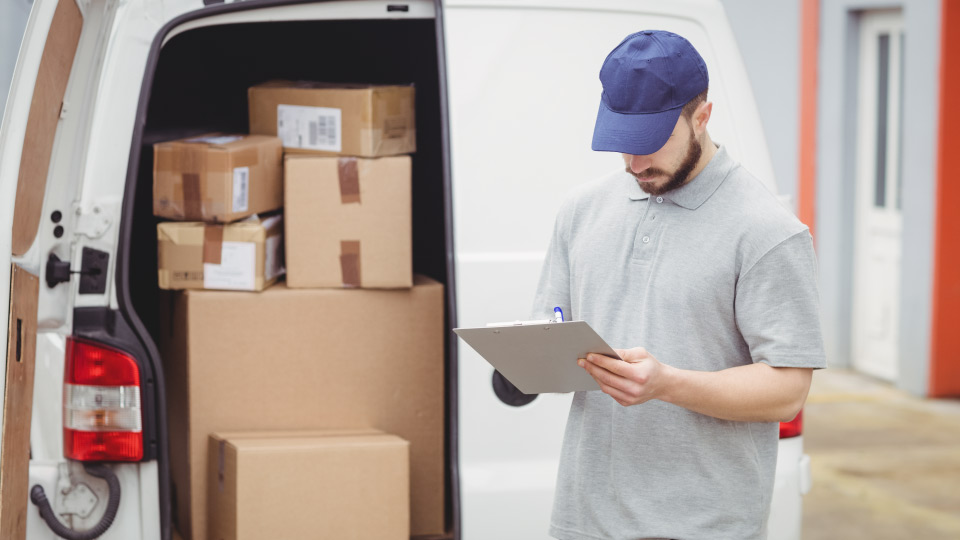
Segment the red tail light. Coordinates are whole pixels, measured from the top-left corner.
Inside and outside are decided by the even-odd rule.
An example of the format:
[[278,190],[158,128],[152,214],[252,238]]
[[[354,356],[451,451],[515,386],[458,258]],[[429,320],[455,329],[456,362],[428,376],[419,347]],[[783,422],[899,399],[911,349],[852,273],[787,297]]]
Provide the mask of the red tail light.
[[83,461],[137,461],[143,458],[143,445],[139,367],[134,358],[123,352],[94,342],[73,338],[67,338],[64,392],[64,453],[67,458]]
[[780,439],[800,436],[802,433],[802,419],[803,413],[802,409],[793,420],[789,422],[780,422]]

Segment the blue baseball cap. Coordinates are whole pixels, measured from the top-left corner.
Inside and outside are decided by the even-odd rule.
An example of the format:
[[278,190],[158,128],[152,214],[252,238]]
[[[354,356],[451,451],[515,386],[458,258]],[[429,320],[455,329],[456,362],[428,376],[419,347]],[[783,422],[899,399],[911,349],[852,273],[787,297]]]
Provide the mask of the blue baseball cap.
[[706,66],[698,51],[684,38],[671,32],[656,30],[645,30],[627,36],[606,58],[600,71],[600,79],[603,89],[591,148],[596,151],[609,151],[637,155],[650,155],[663,147],[673,130],[685,104],[708,88],[708,75]]

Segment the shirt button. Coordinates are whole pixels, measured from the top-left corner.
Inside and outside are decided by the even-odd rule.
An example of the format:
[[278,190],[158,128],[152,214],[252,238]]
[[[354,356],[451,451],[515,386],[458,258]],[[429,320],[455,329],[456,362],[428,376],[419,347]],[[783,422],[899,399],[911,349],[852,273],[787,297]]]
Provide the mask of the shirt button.
[[649,243],[650,239],[650,237],[648,236],[644,236],[642,239],[643,243]]
[[660,196],[659,195],[656,199],[657,204],[658,203],[662,203],[663,202],[663,198]]

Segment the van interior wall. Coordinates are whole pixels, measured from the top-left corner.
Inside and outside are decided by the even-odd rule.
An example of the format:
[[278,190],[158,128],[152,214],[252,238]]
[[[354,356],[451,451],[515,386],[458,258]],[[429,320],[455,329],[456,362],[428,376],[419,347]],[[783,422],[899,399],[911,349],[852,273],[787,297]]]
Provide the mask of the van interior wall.
[[413,270],[447,284],[442,127],[435,20],[378,20],[374,21],[322,21],[249,23],[198,28],[173,37],[162,49],[156,67],[145,126],[136,192],[132,242],[130,246],[130,295],[138,313],[156,341],[158,329],[158,306],[156,226],[159,219],[152,216],[152,143],[213,131],[246,133],[248,128],[247,87],[272,79],[354,83],[399,84],[414,83],[416,90],[417,151],[412,155]]

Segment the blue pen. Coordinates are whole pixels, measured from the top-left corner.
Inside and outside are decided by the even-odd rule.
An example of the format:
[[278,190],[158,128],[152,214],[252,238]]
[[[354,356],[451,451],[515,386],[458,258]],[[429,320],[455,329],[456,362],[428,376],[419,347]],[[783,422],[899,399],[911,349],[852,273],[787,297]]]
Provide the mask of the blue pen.
[[560,307],[556,307],[554,308],[555,318],[554,322],[563,322],[564,320],[562,309]]

